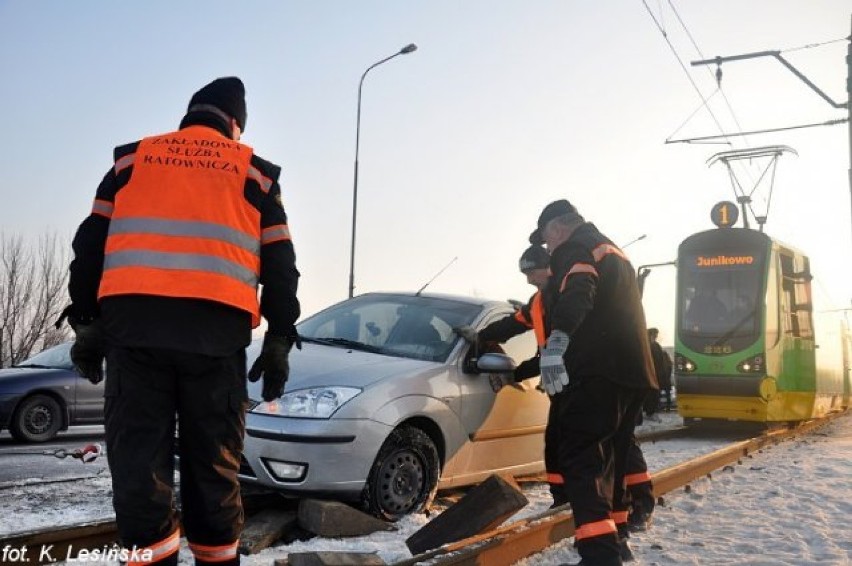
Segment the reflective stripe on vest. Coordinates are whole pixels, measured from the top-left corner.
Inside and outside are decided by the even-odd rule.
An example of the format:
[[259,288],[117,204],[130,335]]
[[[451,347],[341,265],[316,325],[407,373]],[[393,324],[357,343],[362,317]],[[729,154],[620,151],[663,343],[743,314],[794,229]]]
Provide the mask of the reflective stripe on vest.
[[230,277],[246,284],[254,286],[258,283],[258,278],[255,273],[239,265],[220,258],[198,254],[163,253],[147,251],[123,251],[111,253],[107,255],[104,262],[104,271],[124,267],[138,267],[155,268],[167,270],[193,271],[214,273]]
[[134,155],[117,160],[116,171],[133,163],[133,170],[127,183],[116,195],[105,252],[104,269],[98,297],[133,294],[210,300],[250,312],[254,327],[260,323],[257,287],[259,277],[261,236],[260,213],[244,196],[245,184],[249,176],[263,187],[271,187],[273,182],[251,166],[252,149],[205,127],[193,126],[182,130],[142,140]]
[[222,562],[232,560],[237,557],[238,541],[224,545],[214,546],[196,544],[190,542],[189,547],[194,557],[198,560],[206,562]]
[[139,557],[139,560],[127,560],[127,566],[140,566],[149,564],[160,561],[169,556],[179,551],[180,545],[180,539],[179,530],[175,530],[172,534],[161,540],[153,544],[143,548],[127,549],[136,552],[128,552],[129,556]]
[[159,218],[137,218],[116,219],[111,223],[109,231],[110,235],[128,234],[146,234],[168,236],[180,236],[194,238],[206,238],[231,244],[244,249],[254,254],[258,254],[260,250],[260,242],[241,231],[225,226],[208,222],[157,219]]

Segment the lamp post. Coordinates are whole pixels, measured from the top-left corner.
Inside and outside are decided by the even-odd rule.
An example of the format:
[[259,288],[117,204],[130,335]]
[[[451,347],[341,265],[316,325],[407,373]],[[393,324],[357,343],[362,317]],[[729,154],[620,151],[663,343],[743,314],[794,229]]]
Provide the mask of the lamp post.
[[360,126],[361,120],[361,109],[362,89],[365,77],[370,70],[400,55],[411,53],[417,49],[416,45],[412,43],[403,47],[397,52],[390,56],[378,61],[367,68],[362,75],[359,82],[357,106],[356,139],[354,170],[351,243],[350,258],[349,289],[348,297],[353,298],[354,288],[354,263],[356,232],[357,203],[359,161]]

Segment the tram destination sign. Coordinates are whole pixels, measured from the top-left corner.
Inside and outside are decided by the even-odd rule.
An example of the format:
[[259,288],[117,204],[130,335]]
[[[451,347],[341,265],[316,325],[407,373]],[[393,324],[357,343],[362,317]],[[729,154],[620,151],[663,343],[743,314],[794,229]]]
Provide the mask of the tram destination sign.
[[725,267],[750,265],[754,264],[755,260],[754,256],[750,255],[723,255],[709,256],[697,255],[695,261],[695,266],[699,268]]

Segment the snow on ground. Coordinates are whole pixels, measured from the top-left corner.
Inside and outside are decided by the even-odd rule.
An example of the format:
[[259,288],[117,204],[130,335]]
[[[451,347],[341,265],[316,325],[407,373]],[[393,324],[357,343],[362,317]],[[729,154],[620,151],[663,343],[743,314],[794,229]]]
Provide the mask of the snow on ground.
[[[689,493],[679,490],[665,496],[665,505],[657,508],[652,529],[630,539],[637,565],[780,565],[801,566],[815,564],[852,565],[852,533],[847,526],[852,511],[852,415],[846,415],[813,434],[780,444],[746,459],[732,471],[715,473],[712,478],[694,482]],[[564,542],[560,547],[519,562],[518,566],[545,566],[576,562],[580,557]],[[645,450],[652,469],[658,469],[653,454]]]
[[[690,493],[680,490],[666,495],[664,505],[657,508],[653,528],[630,539],[637,565],[726,564],[755,565],[807,565],[811,564],[852,565],[852,535],[846,527],[852,508],[852,415],[842,417],[816,433],[774,447],[743,460],[743,464],[693,483]],[[108,476],[77,481],[56,483],[46,490],[27,484],[0,486],[3,514],[0,524],[0,536],[55,524],[62,524],[111,517],[111,492]],[[244,564],[266,566],[292,552],[321,551],[377,552],[388,564],[411,557],[403,541],[429,521],[425,515],[407,517],[396,525],[397,531],[346,539],[314,539],[276,547],[242,559]],[[649,442],[642,445],[652,473],[723,446],[731,439],[710,437]],[[551,566],[580,560],[568,540],[540,554],[519,562],[517,566]],[[545,511],[551,500],[544,484],[525,484],[525,493],[531,503],[512,519],[518,519]],[[675,413],[662,413],[658,422],[647,420],[638,433],[677,427],[682,423]],[[184,540],[180,564],[193,564]]]

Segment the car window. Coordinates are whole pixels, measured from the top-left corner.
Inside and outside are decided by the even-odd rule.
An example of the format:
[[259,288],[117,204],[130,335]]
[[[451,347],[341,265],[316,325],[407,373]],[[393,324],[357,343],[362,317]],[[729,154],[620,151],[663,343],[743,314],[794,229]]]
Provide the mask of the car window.
[[48,349],[41,352],[18,364],[17,367],[35,366],[40,367],[58,369],[73,369],[73,365],[70,358],[70,351],[71,343],[65,343]]
[[336,305],[298,324],[298,333],[306,339],[346,341],[349,347],[355,343],[362,344],[379,353],[432,361],[445,361],[458,337],[452,330],[453,327],[471,323],[481,310],[480,306],[464,302],[424,297],[376,294],[358,297]]

